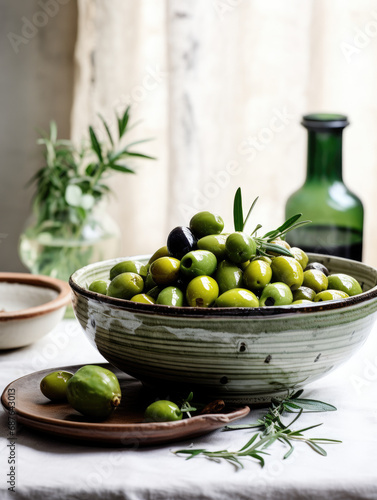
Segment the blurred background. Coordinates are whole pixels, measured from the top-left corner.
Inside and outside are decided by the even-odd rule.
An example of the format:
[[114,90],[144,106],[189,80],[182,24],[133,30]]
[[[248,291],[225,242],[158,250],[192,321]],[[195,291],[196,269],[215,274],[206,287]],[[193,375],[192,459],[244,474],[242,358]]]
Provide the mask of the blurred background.
[[165,244],[167,234],[175,225],[187,225],[192,214],[199,210],[211,210],[223,216],[227,227],[232,228],[232,202],[237,187],[242,186],[245,206],[259,196],[253,219],[268,231],[283,221],[285,201],[305,179],[307,133],[300,123],[303,114],[311,112],[332,112],[347,114],[352,125],[344,131],[343,170],[345,183],[363,200],[365,211],[364,240],[364,262],[377,266],[375,223],[377,179],[377,2],[368,0],[285,0],[111,0],[22,0],[15,2],[0,0],[1,45],[0,100],[0,147],[2,158],[0,173],[0,251],[2,272],[24,270],[18,254],[18,240],[31,210],[32,189],[25,184],[43,163],[42,149],[35,143],[41,129],[48,129],[50,120],[56,120],[59,137],[80,141],[86,136],[89,124],[99,128],[98,112],[110,121],[128,105],[132,106],[132,121],[141,121],[130,134],[137,138],[152,137],[153,141],[143,145],[143,151],[157,157],[156,161],[135,162],[136,175],[115,174],[109,181],[116,195],[109,201],[109,210],[122,232],[122,255],[148,254]]

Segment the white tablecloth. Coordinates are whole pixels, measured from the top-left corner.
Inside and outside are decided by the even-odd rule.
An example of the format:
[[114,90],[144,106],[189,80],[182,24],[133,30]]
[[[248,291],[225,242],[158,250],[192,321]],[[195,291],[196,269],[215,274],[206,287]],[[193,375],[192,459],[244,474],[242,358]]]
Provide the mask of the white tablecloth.
[[[7,418],[5,412],[0,411],[0,499],[46,499],[50,500],[77,499],[161,499],[165,500],[194,499],[312,499],[377,499],[377,323],[366,344],[353,358],[332,373],[307,387],[303,396],[322,400],[336,405],[338,412],[303,414],[297,423],[300,427],[323,422],[323,426],[312,431],[312,436],[338,438],[344,443],[325,446],[329,456],[323,458],[303,444],[298,444],[291,458],[283,461],[284,447],[280,444],[272,447],[264,469],[250,459],[243,470],[236,471],[232,464],[214,462],[204,458],[195,458],[188,461],[175,455],[170,451],[189,446],[190,441],[151,448],[125,449],[94,447],[60,441],[50,436],[38,434],[21,425],[17,430],[16,455],[16,483],[15,492],[8,491],[9,457]],[[14,379],[37,370],[60,367],[65,365],[95,363],[105,361],[89,343],[75,320],[65,320],[47,336],[32,346],[0,354],[0,384],[1,390]],[[252,431],[246,430],[223,433],[219,430],[194,440],[194,446],[209,449],[237,449],[245,444]],[[260,410],[252,410],[244,422],[253,422],[260,414]]]

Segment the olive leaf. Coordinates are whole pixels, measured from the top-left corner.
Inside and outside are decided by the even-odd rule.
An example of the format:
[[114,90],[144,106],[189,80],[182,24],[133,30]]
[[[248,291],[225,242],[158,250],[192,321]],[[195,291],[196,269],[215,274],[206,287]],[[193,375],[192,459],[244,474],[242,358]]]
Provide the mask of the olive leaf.
[[243,231],[243,218],[242,199],[241,188],[239,187],[236,192],[235,194],[233,207],[233,211],[234,227],[235,231]]
[[[269,252],[273,252],[282,255],[293,257],[292,253],[284,247],[272,242],[279,238],[283,239],[286,233],[296,228],[312,222],[308,220],[296,222],[303,214],[298,213],[286,220],[282,225],[275,229],[268,232],[263,237],[257,237],[256,233],[262,227],[259,223],[252,232],[251,234],[257,246],[257,255],[269,256]],[[243,219],[242,196],[241,188],[239,187],[235,194],[233,206],[233,215],[235,231],[244,231],[246,225],[257,202],[259,197],[255,198],[250,207],[245,220]]]

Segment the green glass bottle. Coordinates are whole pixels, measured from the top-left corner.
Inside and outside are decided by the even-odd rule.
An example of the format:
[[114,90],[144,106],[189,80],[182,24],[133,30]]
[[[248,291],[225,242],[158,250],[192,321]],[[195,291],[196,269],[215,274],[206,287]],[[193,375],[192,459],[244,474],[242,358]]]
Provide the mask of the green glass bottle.
[[335,114],[310,114],[303,117],[302,124],[308,131],[307,174],[304,185],[290,196],[286,204],[285,214],[287,218],[297,213],[303,213],[301,220],[310,219],[312,223],[287,233],[286,241],[292,246],[298,246],[305,251],[339,256],[361,261],[362,257],[363,227],[364,210],[361,200],[347,188],[342,179],[342,131],[349,123],[346,116]]

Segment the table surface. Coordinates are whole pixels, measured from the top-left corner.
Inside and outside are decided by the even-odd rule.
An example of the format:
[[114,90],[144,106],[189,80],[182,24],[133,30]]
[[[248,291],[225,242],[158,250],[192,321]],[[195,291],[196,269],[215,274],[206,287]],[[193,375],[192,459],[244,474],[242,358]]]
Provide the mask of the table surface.
[[[224,462],[219,463],[200,457],[187,461],[171,452],[191,446],[192,440],[157,447],[125,449],[90,446],[58,440],[51,436],[38,433],[21,425],[17,427],[15,476],[16,480],[15,492],[8,491],[10,446],[8,419],[5,411],[0,411],[0,499],[17,498],[60,500],[67,499],[175,499],[290,499],[329,498],[342,500],[351,499],[377,499],[377,322],[367,341],[354,357],[322,379],[307,386],[302,397],[322,400],[337,406],[337,412],[303,414],[297,424],[302,427],[322,422],[322,426],[307,433],[313,437],[326,437],[340,439],[342,443],[325,446],[329,456],[323,457],[311,450],[307,445],[299,443],[288,460],[281,460],[287,449],[279,443],[271,448],[264,468],[251,459],[244,462],[245,468],[237,471],[231,464]],[[64,320],[48,335],[32,346],[0,353],[0,387],[2,391],[8,383],[29,373],[48,368],[58,368],[65,365],[96,363],[106,361],[88,342],[76,320]],[[194,440],[194,448],[236,450],[245,444],[253,430],[226,432],[218,430]],[[252,410],[242,422],[254,422],[263,412],[259,409]]]

